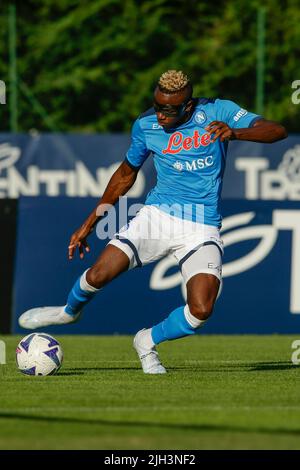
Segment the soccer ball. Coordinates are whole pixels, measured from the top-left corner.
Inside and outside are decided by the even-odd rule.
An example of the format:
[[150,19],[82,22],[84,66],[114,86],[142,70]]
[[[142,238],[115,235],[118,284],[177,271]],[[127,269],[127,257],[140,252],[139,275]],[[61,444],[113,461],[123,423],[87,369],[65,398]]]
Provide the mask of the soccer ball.
[[18,368],[23,374],[37,376],[46,376],[55,374],[61,367],[63,359],[63,351],[58,341],[48,334],[42,333],[33,333],[23,338],[18,345],[16,351],[16,360]]

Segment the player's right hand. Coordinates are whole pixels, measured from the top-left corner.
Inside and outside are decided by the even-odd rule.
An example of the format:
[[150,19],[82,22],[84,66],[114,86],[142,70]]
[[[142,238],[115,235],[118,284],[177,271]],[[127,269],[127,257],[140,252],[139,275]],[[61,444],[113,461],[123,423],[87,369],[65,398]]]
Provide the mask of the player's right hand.
[[80,258],[83,259],[84,255],[84,249],[86,252],[90,252],[90,248],[88,244],[86,239],[88,236],[92,231],[92,229],[82,226],[76,231],[74,233],[71,237],[70,242],[68,248],[68,254],[69,260],[73,259],[76,249],[77,247],[79,251]]

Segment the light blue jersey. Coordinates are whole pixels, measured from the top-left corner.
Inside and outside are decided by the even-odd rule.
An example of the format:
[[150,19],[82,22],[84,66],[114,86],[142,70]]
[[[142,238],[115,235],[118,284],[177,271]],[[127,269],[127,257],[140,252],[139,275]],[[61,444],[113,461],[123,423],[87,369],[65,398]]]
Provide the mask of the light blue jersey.
[[194,112],[187,122],[171,130],[164,130],[158,123],[154,109],[152,108],[138,118],[133,125],[131,145],[126,155],[126,161],[132,168],[137,169],[141,167],[146,159],[152,154],[157,174],[157,183],[147,196],[145,204],[158,206],[163,210],[178,217],[220,227],[222,219],[219,208],[222,185],[228,142],[222,142],[218,138],[213,144],[211,140],[212,136],[204,128],[213,121],[222,121],[232,128],[247,128],[252,126],[261,116],[248,112],[232,101],[218,99],[196,98]]

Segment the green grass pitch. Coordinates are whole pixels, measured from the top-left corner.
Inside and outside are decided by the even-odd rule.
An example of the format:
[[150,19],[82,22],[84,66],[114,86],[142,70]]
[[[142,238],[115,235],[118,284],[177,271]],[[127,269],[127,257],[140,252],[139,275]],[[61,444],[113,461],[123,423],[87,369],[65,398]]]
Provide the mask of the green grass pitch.
[[7,343],[7,365],[0,365],[0,449],[243,449],[300,449],[300,367],[291,363],[291,345],[297,336],[222,336],[199,335],[163,344],[159,348],[161,358],[169,373],[162,376],[148,376],[142,373],[129,336],[55,336],[61,341],[65,356],[63,367],[55,377],[27,377],[18,372],[14,361],[14,351],[20,337],[12,336],[0,338]]

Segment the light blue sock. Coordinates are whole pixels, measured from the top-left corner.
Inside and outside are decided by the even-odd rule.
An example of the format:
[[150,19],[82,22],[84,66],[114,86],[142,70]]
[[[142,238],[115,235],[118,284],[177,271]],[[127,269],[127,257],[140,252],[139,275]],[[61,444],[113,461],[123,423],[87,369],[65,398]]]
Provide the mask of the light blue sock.
[[[168,317],[158,324],[152,327],[151,334],[153,342],[157,344],[167,340],[171,340],[179,338],[186,336],[195,334],[197,328],[201,326],[205,321],[205,320],[202,321],[197,319],[191,315],[187,306],[181,306],[172,311]],[[191,323],[187,321],[184,311],[187,308],[187,314],[191,319]]]
[[77,280],[74,285],[69,294],[67,300],[67,304],[65,308],[65,312],[73,316],[80,312],[84,307],[95,295],[100,289],[94,287],[89,285],[86,280],[86,270]]

